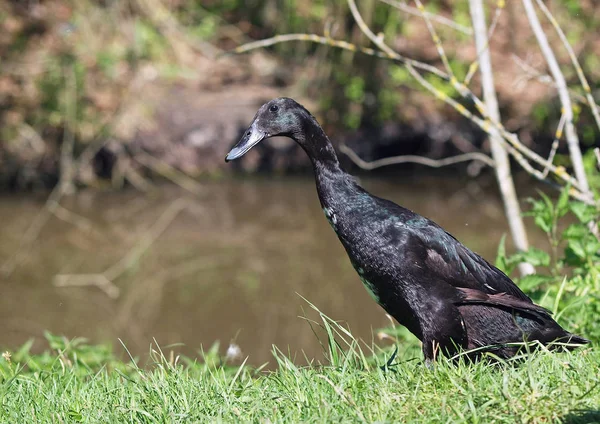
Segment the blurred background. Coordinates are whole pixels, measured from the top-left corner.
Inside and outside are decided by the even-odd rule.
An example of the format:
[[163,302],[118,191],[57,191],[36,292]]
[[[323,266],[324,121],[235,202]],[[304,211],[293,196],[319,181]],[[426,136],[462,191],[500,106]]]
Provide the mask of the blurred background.
[[[145,352],[154,338],[163,346],[182,343],[176,349],[190,355],[217,342],[223,355],[232,343],[255,365],[270,360],[272,344],[297,355],[299,361],[320,356],[321,348],[304,317],[308,299],[330,317],[346,321],[355,334],[370,342],[390,321],[366,293],[320,209],[308,158],[291,140],[271,139],[249,152],[242,161],[225,165],[223,157],[249,124],[260,104],[276,96],[293,97],[312,111],[336,145],[345,145],[366,161],[408,154],[438,159],[469,152],[489,153],[489,144],[482,130],[417,85],[405,68],[384,60],[307,42],[288,42],[239,54],[222,54],[246,43],[286,33],[327,34],[363,47],[370,45],[353,20],[345,0],[21,0],[0,2],[0,265],[0,320],[3,328],[0,347],[15,348],[29,339],[42,340],[44,331],[118,345],[117,337],[136,355]],[[493,262],[500,239],[508,230],[493,171],[475,161],[437,169],[409,163],[367,172],[340,153],[340,161],[371,192],[393,200],[436,221],[472,249]],[[546,66],[519,2],[507,2],[496,16],[497,2],[487,1],[488,22],[496,18],[490,49],[503,124],[532,150],[547,158],[562,111],[555,90],[549,83]],[[367,24],[400,54],[441,68],[441,60],[424,22],[411,3],[365,0],[357,2]],[[600,10],[593,0],[547,1],[573,47],[596,99],[600,88]],[[426,11],[453,24],[435,24],[455,74],[462,80],[476,57],[467,1],[425,1]],[[575,103],[574,112],[584,157],[593,159],[592,148],[599,145],[600,136],[588,109]],[[539,190],[555,193],[513,164],[518,194],[522,200]],[[577,83],[577,76],[564,49],[555,49],[567,81]],[[547,239],[527,222],[531,245],[544,247]],[[438,78],[425,74],[426,80],[447,96],[457,95]],[[566,144],[560,143],[554,163],[568,165]],[[543,23],[551,44],[561,46],[551,24]],[[469,88],[479,94],[479,81],[476,75]]]

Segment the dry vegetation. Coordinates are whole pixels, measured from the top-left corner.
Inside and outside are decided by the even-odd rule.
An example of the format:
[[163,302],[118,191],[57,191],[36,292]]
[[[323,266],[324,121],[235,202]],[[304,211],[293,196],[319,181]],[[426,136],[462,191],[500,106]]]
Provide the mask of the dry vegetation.
[[[260,0],[248,11],[240,1],[212,2],[141,0],[95,2],[46,0],[3,2],[0,7],[0,100],[2,185],[18,189],[57,183],[61,157],[73,159],[73,181],[88,185],[119,170],[133,185],[141,180],[135,174],[146,166],[125,161],[116,169],[114,164],[126,150],[130,155],[143,133],[145,150],[188,172],[215,171],[206,160],[183,163],[181,158],[194,153],[194,147],[179,147],[188,153],[176,155],[160,142],[179,143],[177,129],[163,135],[154,116],[157,108],[166,101],[179,98],[182,90],[190,95],[183,97],[179,110],[191,110],[190,115],[199,115],[211,106],[191,100],[213,93],[244,92],[250,85],[258,95],[244,100],[256,104],[264,87],[283,86],[279,91],[305,99],[311,98],[320,117],[331,129],[369,129],[373,143],[356,145],[362,158],[370,159],[393,153],[418,153],[440,158],[450,153],[487,150],[482,134],[456,113],[421,90],[405,69],[360,54],[304,44],[275,46],[273,54],[255,51],[248,56],[217,58],[219,53],[249,41],[287,32],[325,32],[362,46],[369,43],[355,24],[345,2],[285,0],[276,5]],[[497,20],[490,47],[501,110],[506,128],[518,133],[523,143],[547,154],[560,115],[556,94],[519,2],[508,2]],[[401,2],[361,2],[364,19],[376,33],[382,32],[390,45],[401,54],[441,68],[439,53],[415,7]],[[595,31],[600,13],[591,1],[550,4],[583,66],[584,73],[593,84],[599,77],[600,39]],[[457,77],[464,77],[477,55],[472,42],[468,5],[433,1],[426,3]],[[575,109],[583,144],[593,144],[598,136],[588,111],[577,103]],[[577,77],[565,50],[556,49],[567,80],[576,92]],[[548,22],[544,24],[553,46],[561,43]],[[427,76],[429,82],[451,96],[450,88]],[[215,147],[202,155],[216,158],[225,147]],[[231,135],[230,129],[210,139],[220,140]],[[234,128],[238,125],[221,118],[220,124]],[[471,87],[476,93],[479,82],[475,75]],[[208,122],[197,119],[196,128]],[[289,166],[289,161],[276,166]]]

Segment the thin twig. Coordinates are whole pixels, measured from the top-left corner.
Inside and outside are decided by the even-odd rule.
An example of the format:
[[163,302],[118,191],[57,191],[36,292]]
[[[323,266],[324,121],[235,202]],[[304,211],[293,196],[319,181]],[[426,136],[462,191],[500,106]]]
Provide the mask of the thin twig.
[[522,0],[528,20],[540,47],[542,53],[553,77],[557,84],[557,88],[563,112],[566,116],[565,133],[570,154],[572,165],[581,190],[584,194],[589,194],[589,186],[584,166],[578,138],[573,122],[573,112],[570,98],[567,87],[566,81],[551,47],[540,23],[533,5],[532,0]]
[[479,66],[479,59],[482,53],[489,48],[490,41],[494,33],[502,11],[504,10],[505,4],[504,0],[498,0],[493,19],[490,25],[485,45],[477,52],[476,58],[470,66],[466,76],[464,80],[464,84],[468,86],[472,78],[477,70]]
[[[579,181],[569,175],[564,168],[560,169],[549,163],[543,158],[523,145],[515,134],[508,132],[502,124],[490,118],[480,100],[474,95],[466,87],[455,80],[451,81],[460,93],[465,95],[473,100],[479,112],[483,115],[485,119],[478,118],[470,112],[460,103],[438,90],[421,75],[409,62],[404,62],[405,65],[410,74],[425,88],[441,100],[452,106],[455,110],[475,123],[487,133],[490,133],[490,127],[494,125],[507,142],[502,142],[506,146],[509,144],[515,149],[509,149],[509,152],[513,152],[513,156],[525,169],[530,170],[536,177],[541,178],[541,172],[534,169],[526,160],[525,156],[531,160],[542,166],[547,165],[556,176],[572,186],[572,188],[580,190],[584,197],[589,197],[589,190],[579,185]],[[377,37],[365,23],[357,8],[354,0],[347,0],[352,14],[358,26],[373,43],[391,57],[395,54],[393,50],[383,42],[382,38]]]
[[153,187],[151,183],[147,180],[136,170],[128,163],[124,171],[124,176],[131,185],[141,192],[146,192],[150,191]]
[[[416,71],[413,72],[409,71],[417,80],[420,84],[438,98],[451,106],[458,112],[476,124],[489,135],[492,124],[498,130],[503,137],[502,142],[504,146],[524,169],[537,178],[543,180],[542,173],[531,166],[527,160],[526,157],[541,167],[547,166],[553,174],[566,183],[571,185],[574,191],[571,192],[573,196],[577,196],[577,189],[580,193],[584,193],[577,180],[567,173],[564,167],[557,167],[523,145],[516,134],[507,131],[501,123],[495,122],[486,117],[488,119],[482,119],[474,115],[458,102],[436,89]],[[587,194],[577,197],[587,197],[589,202],[591,197]]]
[[538,81],[545,84],[551,85],[555,87],[556,84],[550,75],[543,73],[536,69],[525,60],[521,58],[517,55],[513,53],[512,56],[513,61],[527,74],[528,79],[532,79],[534,78]]
[[[534,168],[528,161],[529,160],[542,167],[546,167],[558,178],[571,185],[570,195],[593,205],[593,201],[587,194],[583,195],[578,181],[569,175],[563,167],[557,167],[551,164],[544,158],[522,144],[517,135],[507,131],[502,124],[490,119],[483,104],[466,86],[451,78],[444,72],[432,66],[406,58],[396,53],[383,42],[383,38],[376,36],[365,23],[357,9],[353,0],[348,0],[349,7],[358,26],[381,51],[360,47],[345,41],[336,40],[314,34],[286,34],[242,45],[232,51],[234,53],[242,53],[251,50],[289,41],[308,41],[353,51],[357,51],[369,55],[388,59],[402,63],[421,86],[452,107],[459,113],[476,124],[488,134],[492,126],[496,128],[503,137],[503,144],[522,167],[533,176],[540,179],[544,178],[542,172]],[[477,109],[485,119],[479,118],[467,110],[464,106],[437,89],[424,78],[415,68],[428,71],[449,82],[466,98],[474,102]]]
[[360,52],[367,55],[400,62],[410,64],[416,68],[432,73],[444,79],[448,80],[448,75],[434,66],[415,60],[407,58],[391,50],[384,53],[375,50],[371,48],[363,47],[341,40],[334,39],[328,36],[321,36],[314,34],[300,33],[277,35],[273,37],[247,43],[237,47],[230,52],[238,54],[261,48],[267,47],[281,43],[293,41],[307,41],[339,48],[354,52]]
[[417,3],[417,8],[425,22],[431,37],[435,45],[439,55],[445,68],[447,73],[451,78],[455,78],[455,76],[448,59],[440,39],[428,15],[425,10],[424,6],[420,0],[415,0],[416,5]]
[[369,162],[365,161],[358,156],[358,154],[345,144],[341,144],[338,149],[351,159],[359,167],[366,170],[371,170],[382,167],[387,166],[404,163],[415,163],[435,168],[438,168],[468,161],[480,161],[493,168],[495,165],[493,160],[488,156],[482,153],[476,152],[472,152],[458,155],[442,159],[433,159],[422,156],[412,155],[406,155],[389,157]]
[[30,125],[25,122],[20,124],[18,131],[20,139],[27,142],[28,147],[35,151],[36,155],[42,155],[46,150],[46,145],[40,134]]
[[[550,165],[553,161],[558,148],[560,139],[562,135],[563,130],[566,119],[566,115],[562,113],[559,123],[555,132],[555,137],[553,141],[550,153],[548,158],[548,162]],[[544,178],[548,175],[549,169],[546,165],[543,170],[542,174]]]
[[[513,54],[512,57],[514,61],[526,74],[526,81],[530,79],[534,79],[539,82],[552,87],[555,88],[557,87],[556,83],[550,75],[541,72],[530,65],[524,60],[519,57],[515,54]],[[570,88],[569,87],[569,92],[572,97],[581,103],[588,103],[588,99],[583,95]],[[597,109],[599,108],[598,103],[593,103],[593,107]]]
[[[451,84],[463,98],[473,101],[480,114],[487,119],[491,119],[493,123],[499,121],[492,116],[489,116],[486,105],[476,96],[471,92],[465,84],[459,82],[451,68],[440,39],[431,23],[424,12],[424,7],[420,0],[415,0],[419,10],[421,11],[423,19],[425,20],[426,24],[439,55],[443,63],[448,75],[448,80]],[[482,54],[485,54],[485,48],[481,48]],[[360,15],[356,8],[356,13]]]
[[[472,35],[472,29],[466,26],[457,23],[451,19],[426,11],[425,12],[429,19],[438,23],[449,27],[463,33],[467,35]],[[400,10],[407,13],[414,15],[420,15],[421,13],[417,8],[410,6],[404,2],[393,0],[380,0],[380,1]]]
[[506,4],[505,0],[498,0],[496,4],[496,7],[492,21],[489,28],[487,36],[488,40],[488,47],[489,45],[489,41],[492,37],[494,33],[498,23],[503,10],[504,10]]

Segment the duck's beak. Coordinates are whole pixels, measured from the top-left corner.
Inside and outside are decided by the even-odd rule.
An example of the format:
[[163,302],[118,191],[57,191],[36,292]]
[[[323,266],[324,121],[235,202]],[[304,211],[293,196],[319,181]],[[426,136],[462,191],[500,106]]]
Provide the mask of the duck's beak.
[[231,150],[226,156],[225,161],[228,162],[236,159],[242,156],[263,139],[268,137],[268,134],[265,133],[257,128],[256,122],[254,122],[245,133],[241,139]]

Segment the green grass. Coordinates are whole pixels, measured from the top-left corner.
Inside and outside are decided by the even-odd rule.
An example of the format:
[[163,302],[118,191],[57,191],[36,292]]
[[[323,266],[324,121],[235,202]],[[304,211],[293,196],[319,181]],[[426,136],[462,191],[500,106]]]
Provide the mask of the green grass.
[[251,367],[223,365],[213,349],[196,361],[185,358],[176,358],[156,347],[151,352],[149,364],[140,368],[134,360],[122,362],[103,346],[89,346],[82,339],[69,340],[47,334],[51,350],[39,355],[29,355],[30,344],[0,360],[0,422],[197,422],[201,421],[320,422],[414,422],[431,423],[464,422],[473,423],[558,422],[583,423],[600,422],[600,352],[596,347],[556,353],[540,350],[517,362],[494,364],[487,362],[453,364],[441,359],[431,369],[424,366],[416,344],[407,349],[401,345],[402,358],[395,358],[396,365],[384,372],[379,368],[391,359],[392,347],[381,350],[374,346],[367,346],[353,338],[349,331],[319,312],[322,322],[311,322],[316,331],[325,333],[323,346],[329,363],[298,367],[277,349],[273,350],[273,371],[258,370]]

